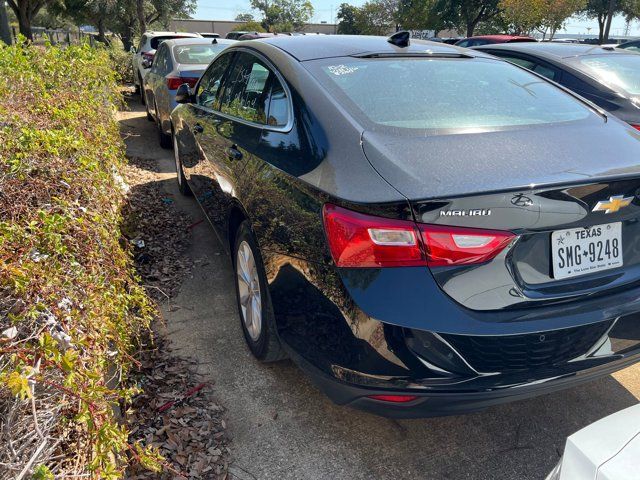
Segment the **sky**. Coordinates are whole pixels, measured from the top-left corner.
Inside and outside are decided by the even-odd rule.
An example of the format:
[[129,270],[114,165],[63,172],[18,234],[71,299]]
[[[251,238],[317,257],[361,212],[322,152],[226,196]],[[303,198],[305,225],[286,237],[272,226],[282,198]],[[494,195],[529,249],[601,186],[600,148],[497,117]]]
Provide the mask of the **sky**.
[[[252,13],[249,0],[199,0],[197,11],[193,18],[211,20],[233,20],[239,13]],[[331,24],[335,19],[337,8],[344,0],[312,0],[315,12],[312,22],[318,22],[325,21]],[[587,20],[579,18],[570,18],[566,23],[565,29],[557,32],[567,34],[589,34],[598,36],[598,26],[596,20]],[[612,21],[611,36],[623,35],[625,30],[625,22],[623,17],[617,17]],[[629,35],[635,35],[640,36],[640,23],[636,21],[631,24]],[[358,6],[362,5],[367,0],[352,0],[346,3]]]

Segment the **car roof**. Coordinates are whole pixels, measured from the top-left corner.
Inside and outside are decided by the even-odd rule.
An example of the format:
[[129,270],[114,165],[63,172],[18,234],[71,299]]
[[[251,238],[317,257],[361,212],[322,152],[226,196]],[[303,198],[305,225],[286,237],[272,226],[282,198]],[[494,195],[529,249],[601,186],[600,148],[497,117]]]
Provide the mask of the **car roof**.
[[601,54],[636,55],[636,54],[617,49],[585,44],[556,43],[548,42],[540,42],[532,43],[517,43],[480,46],[472,48],[479,50],[489,49],[494,50],[505,50],[524,53],[527,53],[552,60],[558,60],[571,58],[580,56]]
[[[391,55],[396,54],[414,54],[427,53],[448,55],[468,55],[474,57],[486,57],[480,52],[462,48],[442,43],[411,39],[408,47],[398,47],[388,42],[388,37],[376,36],[341,35],[310,35],[298,36],[278,35],[273,37],[261,39],[254,44],[272,45],[286,52],[299,61],[306,61],[315,59],[373,54]],[[241,42],[245,45],[253,44],[252,40]]]
[[162,43],[167,44],[168,47],[172,47],[178,45],[202,45],[219,44],[228,45],[237,43],[237,40],[216,38],[215,39],[209,38],[195,37],[191,38],[183,38],[171,39],[163,41]]
[[164,36],[179,35],[187,37],[200,38],[200,34],[196,33],[187,32],[167,31],[147,31],[143,34],[151,37]]
[[488,35],[472,36],[465,39],[485,39],[490,40],[503,41],[521,39],[525,39],[536,40],[531,37],[525,36],[512,35],[500,34],[494,35]]

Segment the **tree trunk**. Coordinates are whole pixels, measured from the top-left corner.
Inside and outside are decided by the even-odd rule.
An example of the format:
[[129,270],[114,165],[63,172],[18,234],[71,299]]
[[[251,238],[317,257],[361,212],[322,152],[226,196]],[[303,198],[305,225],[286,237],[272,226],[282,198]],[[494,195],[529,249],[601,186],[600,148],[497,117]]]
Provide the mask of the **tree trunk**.
[[19,30],[21,34],[25,36],[28,41],[32,41],[33,37],[31,29],[31,19],[36,12],[32,16],[31,13],[32,13],[29,8],[28,2],[24,1],[20,2],[16,2],[12,0],[8,0],[7,2],[13,11],[15,15],[18,20]]
[[615,13],[616,8],[617,4],[617,0],[609,0],[609,4],[606,21],[606,25],[603,36],[602,43],[608,41],[610,30],[612,19]]
[[130,51],[132,46],[133,46],[133,35],[130,29],[128,27],[123,33],[121,37],[121,38],[123,45],[124,50],[128,52]]
[[599,36],[599,43],[601,44],[603,43],[604,35],[605,21],[607,20],[601,15],[598,16]]
[[33,41],[33,36],[31,28],[31,19],[28,14],[28,9],[27,11],[26,5],[21,4],[18,12],[17,13],[19,28],[20,33],[25,36],[28,41]]
[[2,41],[8,45],[12,45],[12,37],[8,21],[8,17],[4,0],[0,0],[0,41]]
[[146,18],[144,14],[144,0],[136,0],[136,12],[137,14],[140,31],[141,34],[145,33],[147,29]]
[[472,21],[467,22],[467,26],[466,35],[468,37],[472,37],[474,33],[475,28],[476,28],[478,22],[476,20],[472,20]]
[[102,18],[97,21],[98,35],[96,39],[100,42],[109,45],[110,43],[106,36],[105,32],[104,21]]

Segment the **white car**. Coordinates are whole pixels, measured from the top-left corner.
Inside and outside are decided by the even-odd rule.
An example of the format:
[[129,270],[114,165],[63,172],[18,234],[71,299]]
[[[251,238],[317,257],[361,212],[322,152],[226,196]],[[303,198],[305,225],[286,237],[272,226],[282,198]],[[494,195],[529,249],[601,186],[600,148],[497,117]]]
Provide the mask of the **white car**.
[[640,403],[604,418],[588,426],[568,437],[563,457],[546,480],[581,480],[585,479],[602,480],[634,480],[640,478]]
[[[141,37],[138,48],[132,46],[131,51],[133,54],[132,61],[134,76],[134,84],[137,92],[140,92],[143,84],[143,80],[150,68],[152,64],[155,53],[160,43],[165,40],[179,38],[201,38],[200,34],[194,33],[181,32],[153,31],[147,31]],[[144,95],[140,95],[143,106],[145,101]]]

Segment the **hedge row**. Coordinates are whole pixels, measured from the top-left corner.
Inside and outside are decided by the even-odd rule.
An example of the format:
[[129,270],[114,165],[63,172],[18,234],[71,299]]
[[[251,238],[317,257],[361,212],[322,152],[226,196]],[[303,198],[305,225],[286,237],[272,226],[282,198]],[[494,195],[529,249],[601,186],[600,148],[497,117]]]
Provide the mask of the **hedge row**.
[[129,247],[120,238],[120,210],[124,200],[122,180],[118,173],[124,161],[124,148],[113,113],[121,99],[107,49],[76,46],[65,48],[18,45],[0,48],[0,424],[0,478],[16,478],[22,472],[25,478],[51,478],[58,475],[90,474],[93,478],[119,478],[125,466],[122,458],[131,457],[153,465],[154,455],[127,443],[127,431],[114,418],[114,406],[123,403],[136,392],[124,386],[133,361],[131,354],[139,337],[145,333],[154,310],[133,272]]

